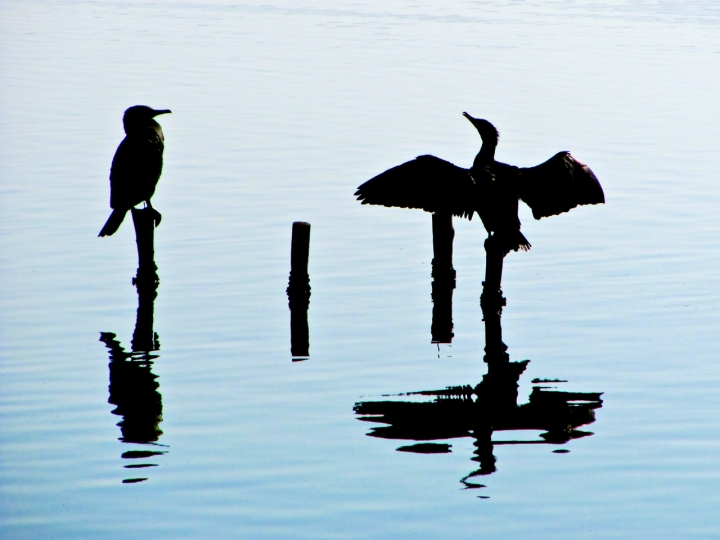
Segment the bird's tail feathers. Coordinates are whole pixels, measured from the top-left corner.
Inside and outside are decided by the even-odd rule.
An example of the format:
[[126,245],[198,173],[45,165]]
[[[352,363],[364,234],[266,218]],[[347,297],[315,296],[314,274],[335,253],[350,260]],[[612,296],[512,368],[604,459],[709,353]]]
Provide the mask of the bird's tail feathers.
[[113,234],[117,231],[124,219],[127,212],[127,210],[114,209],[103,227],[100,232],[98,236],[101,237],[109,236]]
[[531,247],[531,245],[525,236],[518,230],[514,230],[510,231],[503,231],[501,234],[495,233],[500,241],[503,248],[504,253],[508,253],[509,251],[513,251],[517,252],[518,250],[529,251]]
[[523,251],[529,251],[531,247],[531,245],[525,236],[518,230],[517,233],[518,246],[516,250],[519,249]]

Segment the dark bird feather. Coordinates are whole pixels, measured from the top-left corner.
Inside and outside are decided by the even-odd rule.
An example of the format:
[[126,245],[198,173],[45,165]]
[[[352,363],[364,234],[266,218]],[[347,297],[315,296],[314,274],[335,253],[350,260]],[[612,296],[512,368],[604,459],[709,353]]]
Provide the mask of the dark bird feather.
[[355,194],[362,204],[381,205],[389,207],[415,208],[424,210],[428,212],[449,213],[453,215],[470,219],[475,211],[474,198],[476,191],[475,181],[468,170],[458,167],[451,163],[431,155],[422,155],[413,160],[387,170],[361,185]]
[[534,219],[538,219],[566,212],[579,205],[601,204],[605,202],[603,190],[595,174],[584,164],[577,160],[568,152],[564,151],[557,154],[542,164],[529,168],[519,168],[516,187],[518,195],[532,210]]
[[[110,206],[113,211],[98,236],[109,236],[116,232],[130,209],[144,201],[152,209],[151,200],[162,171],[163,162],[164,138],[161,126],[154,120],[155,116],[172,112],[168,110],[157,110],[144,106],[135,106],[126,110],[123,119],[126,136],[118,147],[112,162],[110,174]],[[161,217],[159,212],[155,211],[155,220],[158,225]]]

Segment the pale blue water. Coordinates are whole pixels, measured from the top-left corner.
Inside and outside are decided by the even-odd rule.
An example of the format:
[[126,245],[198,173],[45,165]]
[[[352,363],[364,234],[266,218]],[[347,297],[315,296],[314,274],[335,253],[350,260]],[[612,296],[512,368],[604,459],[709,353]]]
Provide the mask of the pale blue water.
[[[720,213],[720,105],[720,8],[709,2],[493,2],[456,4],[380,2],[217,3],[4,2],[0,9],[0,536],[4,538],[562,538],[714,538],[720,534],[720,366]],[[477,384],[486,372],[480,294],[484,270],[481,223],[456,221],[453,345],[431,344],[430,216],[422,212],[361,206],[351,196],[357,185],[387,168],[427,152],[468,167],[479,147],[478,135],[460,113],[491,119],[501,132],[498,160],[531,166],[566,148],[593,168],[605,188],[607,203],[536,222],[525,207],[520,216],[533,250],[508,256],[505,267],[503,332],[512,360],[531,359],[520,381],[519,403],[527,402],[534,378],[560,378],[562,391],[604,392],[595,422],[579,429],[595,433],[562,445],[497,445],[494,449],[497,471],[478,480],[486,488],[466,491],[460,480],[476,469],[471,438],[450,439],[451,453],[427,455],[395,451],[411,442],[366,437],[375,424],[358,421],[353,406],[391,394]],[[122,134],[121,112],[138,102],[174,112],[160,119],[166,138],[165,168],[153,203],[164,215],[154,241],[161,282],[153,315],[161,347],[152,367],[162,399],[161,447],[123,442],[108,392],[108,354],[99,333],[110,332],[129,350],[136,314],[134,235],[129,219],[111,239],[95,237],[108,214],[108,169]],[[291,223],[311,222],[310,360],[291,363],[287,297]],[[122,459],[121,454],[138,449],[167,452],[146,460]],[[154,463],[157,467],[126,469],[129,462]],[[513,436],[538,441],[534,431]]]

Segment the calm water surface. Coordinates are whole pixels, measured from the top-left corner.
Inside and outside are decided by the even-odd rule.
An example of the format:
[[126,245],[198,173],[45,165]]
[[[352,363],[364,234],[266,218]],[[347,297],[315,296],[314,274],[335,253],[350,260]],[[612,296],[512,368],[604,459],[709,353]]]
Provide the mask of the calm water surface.
[[[218,2],[4,2],[0,9],[0,429],[0,536],[7,538],[372,538],[716,538],[720,533],[720,334],[720,191],[717,186],[720,167],[720,10],[714,2],[465,2],[450,6],[427,2]],[[593,422],[577,428],[589,435],[560,444],[494,444],[494,473],[467,477],[478,469],[476,439],[466,436],[431,442],[436,453],[395,451],[418,441],[366,436],[381,424],[359,421],[359,404],[386,401],[433,401],[434,397],[399,394],[479,383],[486,372],[480,293],[484,270],[482,223],[456,220],[453,344],[431,344],[431,221],[424,212],[360,206],[351,195],[357,185],[387,168],[427,152],[469,167],[481,141],[463,111],[491,120],[501,132],[498,160],[529,167],[566,148],[591,165],[605,188],[607,203],[536,222],[525,207],[520,215],[533,250],[508,256],[505,262],[503,332],[512,361],[531,359],[519,381],[518,405],[527,404],[537,378],[569,381],[543,384],[565,392],[603,392]],[[164,215],[155,239],[161,283],[153,312],[159,347],[152,357],[129,362],[138,298],[130,282],[137,263],[130,220],[111,238],[95,237],[108,214],[108,169],[122,134],[121,111],[137,102],[174,111],[161,119],[166,138],[165,169],[153,203]],[[311,222],[310,360],[291,362],[287,287],[291,223]],[[492,441],[546,442],[539,430],[493,433]]]

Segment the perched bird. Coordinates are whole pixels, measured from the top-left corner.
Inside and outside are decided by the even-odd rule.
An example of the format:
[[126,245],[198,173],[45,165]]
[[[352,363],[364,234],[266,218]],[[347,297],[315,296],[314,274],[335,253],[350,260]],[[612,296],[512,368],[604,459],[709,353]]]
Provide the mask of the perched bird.
[[416,208],[435,213],[445,213],[470,219],[477,212],[491,238],[498,242],[503,254],[513,251],[530,249],[530,244],[521,232],[518,214],[518,200],[522,199],[531,209],[536,219],[563,213],[579,205],[605,203],[604,193],[595,175],[588,167],[571,156],[569,152],[560,152],[542,164],[528,168],[520,168],[496,161],[494,156],[500,134],[489,121],[474,118],[467,113],[462,113],[479,131],[483,144],[470,169],[465,169],[431,155],[424,155],[388,170],[359,186],[355,194],[362,203],[392,207]]
[[154,213],[156,225],[160,223],[161,217],[160,213],[153,209],[150,200],[153,195],[162,170],[163,162],[164,139],[161,127],[153,118],[159,115],[171,113],[170,109],[156,110],[146,106],[139,105],[128,108],[124,113],[123,124],[126,136],[120,144],[113,159],[110,174],[110,206],[113,210],[99,234],[100,237],[109,236],[116,232],[130,209],[144,201]]

